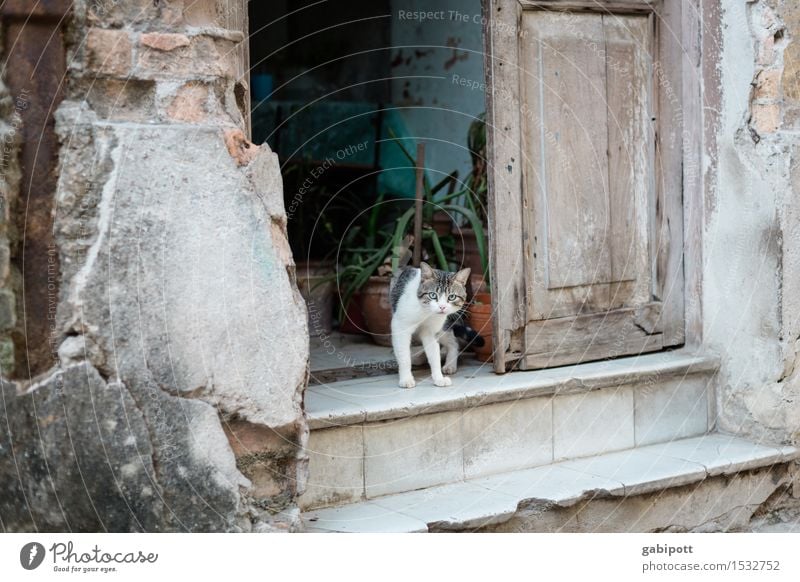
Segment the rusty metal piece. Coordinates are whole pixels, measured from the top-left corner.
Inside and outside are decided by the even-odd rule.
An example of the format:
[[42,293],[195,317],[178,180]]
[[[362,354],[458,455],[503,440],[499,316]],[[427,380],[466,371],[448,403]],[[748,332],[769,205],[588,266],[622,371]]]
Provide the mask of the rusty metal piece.
[[20,192],[12,216],[19,238],[13,260],[22,275],[21,288],[16,290],[22,313],[14,337],[17,356],[15,376],[19,378],[31,378],[54,366],[56,341],[55,310],[58,303],[59,277],[59,261],[53,233],[54,205],[57,178],[58,140],[55,132],[54,113],[63,97],[63,85],[66,66],[62,27],[71,4],[66,0],[42,0],[32,3],[26,0],[6,0],[0,9],[7,62],[5,81],[13,98],[24,98],[25,106],[21,111],[19,163],[21,168]]

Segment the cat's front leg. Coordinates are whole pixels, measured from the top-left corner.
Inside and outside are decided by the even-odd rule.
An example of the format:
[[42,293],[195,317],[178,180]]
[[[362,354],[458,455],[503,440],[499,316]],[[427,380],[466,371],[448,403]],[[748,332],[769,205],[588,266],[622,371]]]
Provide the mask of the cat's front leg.
[[420,331],[419,336],[426,354],[431,371],[432,379],[435,385],[441,387],[450,386],[452,383],[450,378],[443,376],[441,368],[441,355],[438,340],[435,333],[426,329]]
[[447,330],[440,335],[439,342],[445,349],[445,362],[442,370],[444,374],[452,374],[456,373],[460,347],[455,336],[451,330]]
[[399,386],[403,388],[411,388],[415,387],[415,381],[411,369],[411,345],[412,333],[401,324],[393,319],[392,324],[392,343],[395,356],[398,364],[399,382]]

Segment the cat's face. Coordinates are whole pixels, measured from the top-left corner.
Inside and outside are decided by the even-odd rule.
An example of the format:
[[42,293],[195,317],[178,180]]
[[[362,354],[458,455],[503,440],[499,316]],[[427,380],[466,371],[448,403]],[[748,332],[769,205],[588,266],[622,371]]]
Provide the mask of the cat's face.
[[418,298],[422,306],[433,314],[450,315],[462,308],[466,301],[466,286],[471,270],[467,268],[454,273],[436,270],[424,262],[420,263],[421,278],[418,290]]

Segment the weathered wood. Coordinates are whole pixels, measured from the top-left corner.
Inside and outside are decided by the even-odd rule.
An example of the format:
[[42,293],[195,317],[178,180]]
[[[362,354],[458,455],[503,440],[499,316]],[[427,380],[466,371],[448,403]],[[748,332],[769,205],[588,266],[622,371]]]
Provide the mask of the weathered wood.
[[[711,95],[712,102],[719,88],[710,86],[707,79],[705,88],[701,87],[702,67],[718,61],[712,57],[701,58],[703,34],[710,33],[714,29],[712,17],[701,11],[698,0],[689,0],[681,12],[681,45],[684,50],[680,54],[682,65],[682,98],[684,129],[683,175],[684,233],[684,260],[682,273],[684,277],[684,303],[680,303],[676,297],[672,310],[685,312],[685,329],[670,327],[664,330],[668,345],[684,343],[696,347],[702,346],[702,287],[703,247],[702,243],[705,203],[702,165],[704,141],[703,130],[714,125],[704,120],[703,99]],[[718,110],[712,105],[705,109],[712,118]],[[719,50],[719,46],[711,46],[712,50]],[[703,13],[703,22],[699,19]]]
[[30,0],[4,0],[0,5],[0,16],[9,18],[28,19],[33,19],[41,21],[49,21],[60,20],[64,18],[71,8],[74,3],[70,0],[38,0],[34,2]]
[[[525,11],[522,18],[523,54],[530,55],[525,64],[526,74],[522,80],[524,101],[530,114],[524,118],[525,143],[531,154],[523,195],[534,212],[533,234],[535,238],[533,264],[536,273],[541,262],[542,285],[536,285],[537,290],[551,290],[610,281],[610,259],[606,240],[609,234],[608,181],[607,151],[608,147],[605,62],[596,47],[604,45],[602,16],[591,14],[562,14],[538,11]],[[572,26],[585,36],[578,42],[573,38]]]
[[[491,19],[487,28],[487,73],[490,98],[490,220],[490,243],[494,260],[491,283],[499,290],[522,292],[524,303],[509,304],[508,295],[496,298],[495,368],[506,369],[506,359],[524,352],[521,368],[560,364],[655,350],[684,342],[683,228],[683,190],[688,177],[681,171],[683,124],[674,111],[682,101],[680,69],[680,3],[652,1],[584,2],[580,0],[487,0],[485,15]],[[522,163],[521,182],[510,181],[501,169],[511,172]],[[520,141],[512,142],[514,121],[521,125]],[[508,107],[498,107],[499,96],[504,96]],[[522,238],[522,247],[512,239]]]
[[490,158],[488,162],[488,201],[490,276],[492,287],[494,338],[494,365],[496,373],[506,372],[506,352],[510,346],[513,331],[524,327],[525,283],[522,231],[522,218],[524,211],[522,197],[523,152],[520,147],[521,105],[519,98],[520,70],[518,63],[517,38],[518,21],[521,10],[517,0],[483,0],[483,14],[487,23],[484,36],[486,47],[485,68],[487,80],[487,150]]
[[649,182],[648,132],[643,129],[649,124],[648,87],[647,18],[639,16],[574,15],[529,10],[522,21],[523,52],[539,65],[536,75],[526,76],[522,85],[523,100],[530,114],[524,120],[524,147],[532,159],[525,176],[523,197],[534,211],[526,215],[529,270],[535,277],[527,283],[530,321],[606,310],[649,302],[651,283],[647,257],[647,217]]
[[681,35],[683,2],[664,2],[656,11],[653,18],[656,32],[656,56],[653,81],[657,92],[658,108],[655,114],[656,126],[655,176],[657,201],[655,205],[655,225],[652,229],[656,271],[654,296],[663,303],[662,316],[664,326],[665,346],[681,345],[684,341],[685,320],[684,303],[684,238],[683,234],[684,214],[684,182],[683,177],[684,151],[689,145],[684,133],[686,129],[684,115],[686,107],[693,107],[691,103],[684,104],[682,63],[684,47]]
[[524,357],[524,369],[536,369],[654,351],[663,349],[663,335],[659,333],[652,334],[636,324],[637,314],[641,308],[628,308],[601,314],[593,314],[531,322],[526,328],[526,343],[528,347]]
[[58,151],[59,146],[55,128],[54,113],[63,97],[66,62],[62,28],[63,16],[68,8],[63,2],[50,1],[38,6],[28,5],[30,16],[23,19],[11,9],[24,9],[16,1],[2,7],[6,59],[5,78],[21,119],[19,130],[21,177],[19,199],[12,208],[16,213],[13,217],[20,240],[14,261],[21,274],[18,301],[22,302],[22,320],[13,334],[17,356],[15,375],[22,378],[31,378],[53,367],[57,360],[55,352],[60,337],[53,325],[53,306],[57,301],[60,284],[59,255],[53,234]]
[[559,11],[580,12],[584,11],[595,12],[602,12],[618,14],[647,14],[652,12],[654,6],[660,3],[660,0],[517,0],[525,9],[541,9],[551,11]]
[[649,80],[651,68],[651,46],[648,31],[648,18],[639,16],[603,16],[603,25],[605,38],[608,118],[608,141],[609,213],[610,218],[609,247],[611,266],[611,281],[619,282],[643,279],[647,285],[641,291],[649,296],[650,277],[647,258],[647,210],[652,201],[648,198],[654,185],[650,178],[652,174],[651,147],[652,141],[651,102],[652,86]]

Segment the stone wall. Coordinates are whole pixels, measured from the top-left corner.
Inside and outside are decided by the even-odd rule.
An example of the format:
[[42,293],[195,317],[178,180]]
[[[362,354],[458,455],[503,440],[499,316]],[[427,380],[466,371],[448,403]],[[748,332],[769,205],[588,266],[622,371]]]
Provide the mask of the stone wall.
[[704,50],[708,61],[705,67],[705,117],[707,129],[706,184],[706,221],[704,247],[704,336],[706,347],[723,355],[718,394],[719,428],[759,439],[800,444],[800,251],[800,7],[795,0],[740,0],[728,3],[704,2]]
[[302,413],[302,392],[307,381],[308,353],[305,306],[295,286],[293,261],[287,243],[281,179],[276,155],[247,141],[244,133],[246,108],[241,96],[247,84],[236,76],[242,67],[241,31],[243,2],[220,0],[77,0],[68,27],[66,97],[56,113],[56,127],[61,144],[54,232],[61,276],[50,370],[29,381],[4,382],[0,426],[0,522],[5,530],[140,531],[287,530],[299,525],[295,499],[304,487],[306,463],[302,450],[308,433]]

